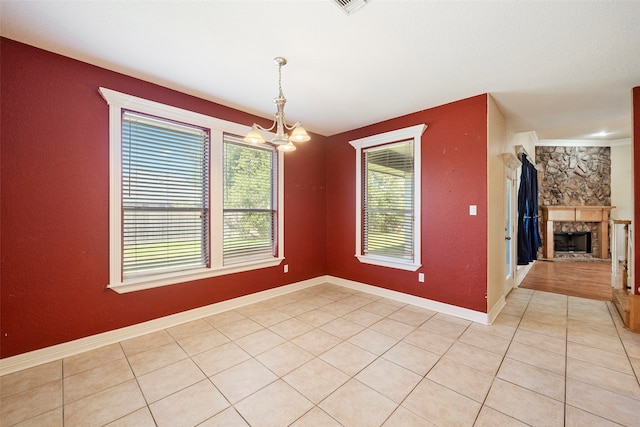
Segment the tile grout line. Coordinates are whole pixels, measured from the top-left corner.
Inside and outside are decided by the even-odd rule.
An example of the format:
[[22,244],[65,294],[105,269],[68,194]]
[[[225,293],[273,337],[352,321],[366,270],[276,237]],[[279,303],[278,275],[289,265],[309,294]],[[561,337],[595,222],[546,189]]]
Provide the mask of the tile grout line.
[[[337,392],[343,385],[352,380],[357,381],[364,386],[386,398],[390,400],[395,404],[396,402],[385,396],[377,390],[374,389],[363,383],[356,378],[357,375],[377,360],[383,356],[375,354],[376,358],[374,359],[355,373],[343,384],[337,388],[315,405],[319,409],[328,415],[337,422],[342,425],[338,420],[337,420],[330,414],[320,408],[319,405],[321,403]],[[381,424],[382,426],[393,414],[402,405],[399,402],[394,409]],[[405,306],[406,304],[403,306],[398,308],[391,313],[387,315],[382,317],[381,319],[374,323],[375,324],[383,320],[388,318],[391,314],[395,313]],[[350,312],[338,317],[339,318],[344,318],[344,315],[348,314],[354,311],[362,308],[363,307],[356,308]],[[345,340],[340,343],[348,342],[348,339],[358,334],[354,334],[354,335]],[[394,344],[391,348],[396,347],[394,346],[403,340],[398,340],[398,342]],[[363,330],[369,329],[374,324],[364,328]],[[355,346],[365,351],[369,351],[358,346]],[[306,413],[299,417],[302,418]],[[331,348],[335,348],[338,344]],[[320,356],[316,356],[316,358],[320,358]],[[385,353],[390,350],[389,348]],[[414,327],[414,330],[418,328]],[[386,336],[386,334],[382,334]],[[327,352],[321,353],[323,354]],[[417,385],[413,388],[417,387]],[[377,313],[372,313],[375,314]],[[356,344],[351,344],[354,345]],[[328,351],[331,349],[327,350]]]
[[567,295],[567,303],[565,317],[566,321],[565,328],[565,338],[564,342],[565,348],[565,356],[564,379],[564,393],[563,416],[563,420],[565,426],[567,423],[567,409],[568,401],[567,403],[568,375],[568,358],[569,360],[568,351],[569,329],[569,319],[570,301]]
[[[138,380],[138,376],[133,369],[129,360],[129,358],[122,347],[121,342],[117,342],[125,358],[130,369],[139,391],[143,398],[145,402],[145,406],[151,417],[155,425],[158,426],[157,422],[154,415],[151,410],[147,398],[143,392]],[[129,414],[124,415],[117,419],[121,419],[136,411],[134,411]],[[113,420],[112,422],[117,420]]]
[[[193,359],[193,355],[189,354],[176,339],[176,344],[185,352],[190,360],[204,376],[207,381],[214,387],[227,402],[229,405],[227,408],[223,409],[204,420],[198,424],[198,425],[203,423],[230,408],[231,408],[249,425],[248,421],[245,419],[230,401],[228,397],[223,394],[221,390],[217,387],[213,381]],[[196,384],[201,381],[195,383],[185,387],[173,393],[168,396],[163,397],[161,400],[180,392]],[[231,339],[225,335],[214,326],[209,324],[205,321],[212,329],[218,332],[224,336],[228,339]],[[157,426],[159,425],[155,420],[153,413],[149,406],[149,410]],[[232,339],[229,341],[235,343]]]
[[[486,405],[486,401],[492,388],[496,381],[499,371],[503,364],[507,354],[513,342],[513,340],[529,306],[533,297],[534,291],[529,298],[526,306],[520,317],[517,325],[506,349],[503,355],[496,371],[491,381],[491,384],[481,404],[480,410],[478,412],[474,420],[474,424],[477,422],[479,417],[482,410]],[[516,419],[509,415],[488,406],[486,406],[509,417],[509,418]],[[517,420],[521,422],[521,420]]]
[[[640,383],[639,372],[637,372],[631,360],[631,356],[629,355],[625,341],[622,337],[620,331],[620,327],[613,317],[615,313],[612,313],[612,308],[610,304],[607,304],[607,308],[610,316],[614,325],[616,332],[621,343],[626,357],[629,364],[639,386],[640,388]],[[614,309],[617,316],[617,310],[614,306],[613,311]],[[621,329],[624,331],[627,329]]]
[[[627,353],[626,347],[620,335],[619,327],[614,318],[609,301],[602,301],[605,305],[610,319],[613,325],[619,340],[622,346],[633,373],[633,366]],[[566,420],[566,407],[569,406],[583,411],[592,415],[606,420],[610,422],[618,424],[617,422],[612,419],[583,408],[575,407],[566,403],[565,406],[565,422]],[[576,378],[575,381],[608,391],[608,392],[616,394],[620,396],[625,396],[624,394],[601,387],[597,384],[592,384],[581,379]],[[568,345],[569,341],[568,332],[568,322],[567,325],[567,352],[566,359],[567,369],[565,377],[565,401],[566,399],[567,387],[566,383],[569,379],[568,372]],[[602,367],[605,369],[612,369],[607,367]],[[584,362],[588,364],[592,362]],[[638,381],[637,376],[635,381]],[[601,351],[607,351],[606,349]],[[568,321],[568,314],[567,319]]]
[[[419,415],[407,408],[402,405],[408,398],[416,389],[420,384],[423,380],[427,379],[427,376],[431,371],[440,361],[444,356],[446,352],[441,355],[440,354],[438,359],[433,365],[421,378],[411,390],[404,397],[397,405],[395,409],[388,416],[382,423],[381,426],[385,424],[393,415],[397,410],[401,407],[422,419],[424,419]],[[427,319],[426,319],[419,325],[414,327],[412,333],[430,320],[434,318],[436,314],[435,313]],[[404,338],[397,340],[399,341],[379,356],[377,357],[379,358],[395,347],[399,342],[404,342],[405,337],[411,334],[407,334]],[[391,363],[402,368],[406,369],[405,367],[398,365],[392,361],[388,361]],[[468,329],[469,325],[465,326],[465,331]]]
[[[256,355],[249,354],[253,360],[254,360],[266,369],[273,373],[273,374],[277,376],[277,379],[264,386],[250,394],[244,397],[236,403],[238,403],[245,399],[246,399],[255,394],[279,380],[290,386],[283,378],[283,376],[281,376],[272,370],[267,366],[265,366],[258,360],[256,356],[260,355],[258,354]],[[229,403],[230,407],[234,409],[239,415],[249,426],[251,425],[247,419],[235,408],[235,404],[232,404],[224,394],[218,388],[213,382],[209,376],[208,378],[204,372],[203,373],[207,378],[213,385],[225,398]],[[317,407],[318,409],[322,411],[322,410],[317,404],[312,401],[307,397],[301,394],[304,398],[312,404],[312,406],[309,410],[302,414],[295,420],[292,422],[294,423],[299,419],[303,417],[312,410]],[[299,315],[295,316],[291,316],[290,319],[296,319],[312,327],[314,329],[312,329],[306,333],[316,330],[320,330],[324,332],[324,331],[319,327],[324,325],[316,326],[302,320],[298,319],[299,316],[304,314],[307,313],[307,312],[304,313],[300,313]],[[274,333],[279,336],[285,340],[285,342],[290,343],[295,346],[300,347],[293,343],[291,339],[288,339],[282,336],[276,332],[272,331]],[[322,354],[334,348],[344,342],[347,342],[347,340],[342,340],[342,341],[324,351]],[[256,321],[250,318],[252,317],[239,312],[239,314],[246,318],[247,319],[254,321]],[[257,322],[262,328],[266,330],[270,330],[270,328],[261,324]],[[223,333],[230,341],[236,345],[236,340],[232,339]],[[278,307],[277,307],[272,308],[272,309],[281,313],[288,314],[278,309]],[[312,354],[314,357],[310,360],[318,359],[323,360],[319,358],[321,357]],[[338,387],[339,388],[335,390],[323,399],[324,400],[330,396],[336,391],[340,388]],[[309,312],[317,309],[319,309],[323,306],[319,306],[321,307],[316,307],[309,311]],[[343,318],[343,316],[337,316],[336,319],[341,318]],[[338,301],[336,300],[335,300],[328,304],[331,304]],[[217,330],[214,325],[209,325],[213,328]],[[326,414],[329,416],[333,419],[335,419],[330,414]],[[356,374],[349,379],[355,379],[355,376],[357,373]],[[209,419],[219,414],[218,412],[217,414],[215,414],[211,417]],[[359,308],[353,308],[355,309],[351,311],[354,311],[358,309]],[[242,350],[246,352],[246,350],[242,349],[243,348],[239,346]],[[262,354],[270,350],[266,350],[265,352],[259,354]],[[294,389],[296,392],[300,393],[299,391]],[[201,371],[200,367],[196,364]],[[366,369],[366,366],[363,368],[362,369]],[[230,369],[232,367],[230,367],[226,369]],[[252,334],[247,334],[249,335],[244,335],[247,336]],[[240,337],[238,339],[242,338],[244,337]],[[342,338],[336,337],[337,338],[341,339]],[[236,365],[233,366],[237,366],[237,363]],[[326,413],[325,411],[322,412]],[[220,371],[223,372],[225,371]]]
[[[312,404],[312,407],[307,411],[300,415],[297,419],[293,421],[290,425],[301,419],[311,411],[316,408],[317,408],[324,413],[340,424],[340,422],[334,418],[331,414],[329,414],[321,408],[319,406],[320,403],[328,398],[341,388],[341,386],[335,390],[321,400],[320,402],[316,403],[312,401],[306,396],[302,395],[298,390],[295,391],[299,393]],[[336,316],[336,318],[331,321],[318,326],[310,324],[311,323],[306,322],[303,320],[298,319],[298,317],[307,313],[309,312],[301,313],[296,316],[292,316],[292,318],[294,318],[307,324],[314,328],[310,332],[315,330],[319,330],[325,332],[321,327],[337,319],[343,319],[345,315],[359,309],[360,308],[354,307],[354,309],[340,316]],[[350,377],[347,381],[354,380],[360,382],[354,377],[360,372],[370,365],[381,356],[377,356],[376,358],[366,365],[361,369]],[[348,339],[357,334],[355,334],[346,339],[343,339],[339,337],[335,337],[341,340],[340,342],[324,351],[324,352],[320,354],[323,354],[343,343],[348,342]],[[283,378],[284,374],[283,376],[278,376],[278,380],[282,380],[285,384],[290,385]],[[310,361],[317,359],[324,360],[320,358],[320,355],[313,354],[314,358]],[[381,394],[376,390],[374,390],[369,387],[365,384],[362,385],[366,387],[367,387],[379,394]],[[322,311],[321,308],[322,306],[318,307],[316,307],[313,309],[308,312],[318,309]],[[291,341],[293,340],[285,340],[293,345],[297,345]],[[328,304],[331,304],[338,301],[337,300]],[[394,311],[394,313],[400,309],[399,307],[398,309]],[[284,375],[286,375],[291,372],[293,372],[293,370],[291,371]],[[383,319],[388,317],[389,316],[384,316]],[[368,329],[366,326],[363,330]],[[278,374],[274,372],[275,375],[279,375]],[[260,363],[259,359],[257,362]],[[249,397],[250,396],[246,396],[245,398]],[[368,350],[364,349],[362,349],[366,351]],[[270,370],[267,366],[266,368]],[[250,425],[248,422],[246,423]],[[277,308],[274,309],[277,310]],[[361,326],[363,325],[358,325]],[[334,334],[329,334],[332,335]],[[307,362],[308,363],[311,361]],[[302,366],[305,364],[301,365]]]
[[61,372],[62,376],[61,381],[62,382],[61,387],[61,394],[62,392],[61,401],[62,405],[61,406],[61,412],[62,424],[64,427],[65,411],[66,407],[65,400],[65,377],[64,362],[64,358],[60,360],[61,368]]
[[[427,375],[433,368],[444,356],[444,354],[439,356],[438,360],[425,374],[421,376],[421,380],[417,382],[415,386],[411,390],[399,403],[394,401],[388,397],[384,395],[377,390],[372,388],[368,385],[362,382],[356,378],[357,375],[382,357],[386,353],[395,347],[398,343],[404,342],[404,338],[398,339],[395,344],[380,355],[375,354],[376,358],[369,363],[363,367],[357,372],[351,376],[347,382],[351,380],[354,380],[371,390],[379,394],[394,403],[396,406],[392,412],[383,420],[382,425],[390,419],[397,410],[401,407],[410,412],[423,419],[420,415],[416,414],[412,411],[401,405],[418,386],[422,380],[426,379]],[[399,307],[394,311],[384,316],[373,324],[366,327],[362,330],[367,330],[376,324],[385,319],[390,319],[390,316],[408,305],[409,304],[404,305]],[[412,333],[430,320],[434,318],[437,313],[435,313],[416,326],[405,323],[401,321],[397,321],[407,325],[413,327]],[[321,408],[320,409],[319,404],[327,399],[339,390],[341,386],[335,390],[321,400],[318,404],[314,404],[314,408],[316,407],[322,411],[335,420],[333,416],[327,413]],[[325,351],[325,352],[330,350],[338,345],[345,342],[349,342],[349,339],[358,334],[354,334],[354,335],[344,340],[340,343],[333,347]],[[398,365],[394,362],[386,359],[383,359],[399,367],[406,369],[405,367]],[[378,332],[383,335],[388,336],[391,338],[396,339],[395,337],[392,337],[381,332]],[[349,313],[350,313],[363,307],[357,307]],[[356,347],[360,348],[363,350],[368,351],[368,350],[356,345]],[[314,357],[321,360],[322,360],[319,355]],[[470,324],[465,327],[465,331],[469,328]],[[347,313],[343,315],[337,318],[343,318]],[[298,419],[302,418],[306,413],[302,415]],[[336,422],[340,423],[337,419]],[[320,329],[317,326],[316,329]],[[310,409],[307,413],[312,410]]]

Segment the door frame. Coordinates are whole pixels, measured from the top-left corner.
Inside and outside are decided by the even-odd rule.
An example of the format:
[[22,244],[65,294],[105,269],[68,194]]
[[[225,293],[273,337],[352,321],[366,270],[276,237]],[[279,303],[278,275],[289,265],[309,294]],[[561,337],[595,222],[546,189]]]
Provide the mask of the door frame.
[[[502,155],[504,163],[504,179],[503,183],[504,199],[505,231],[505,244],[510,246],[510,252],[505,248],[505,273],[503,292],[505,297],[511,290],[517,286],[517,172],[521,164],[520,160],[513,154],[509,153],[505,153]],[[510,253],[510,261],[511,271],[507,271],[506,254]],[[510,198],[511,202],[509,207],[507,201],[507,192],[510,191]],[[509,191],[507,189],[507,184],[510,180]],[[506,229],[510,224],[510,230]],[[509,225],[509,218],[511,219]]]

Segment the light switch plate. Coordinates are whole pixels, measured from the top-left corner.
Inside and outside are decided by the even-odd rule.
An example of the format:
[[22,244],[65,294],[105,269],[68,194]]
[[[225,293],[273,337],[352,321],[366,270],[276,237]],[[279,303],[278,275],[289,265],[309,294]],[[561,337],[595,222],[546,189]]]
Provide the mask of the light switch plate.
[[477,206],[475,205],[470,205],[469,208],[469,215],[473,216],[477,215]]

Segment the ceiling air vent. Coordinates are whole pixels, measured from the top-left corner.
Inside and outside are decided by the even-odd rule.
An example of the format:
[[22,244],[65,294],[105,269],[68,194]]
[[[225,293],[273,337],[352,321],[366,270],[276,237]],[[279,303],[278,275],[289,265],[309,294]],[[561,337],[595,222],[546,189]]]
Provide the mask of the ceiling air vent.
[[359,9],[366,4],[368,0],[332,0],[348,15]]

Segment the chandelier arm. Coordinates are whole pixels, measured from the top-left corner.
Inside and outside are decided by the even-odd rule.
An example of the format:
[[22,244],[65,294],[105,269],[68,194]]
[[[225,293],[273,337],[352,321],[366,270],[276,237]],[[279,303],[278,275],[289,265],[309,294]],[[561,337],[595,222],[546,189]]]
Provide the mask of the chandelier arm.
[[298,126],[302,125],[301,124],[301,122],[297,122],[291,126],[289,126],[285,123],[284,122],[284,127],[288,130],[292,130]]
[[255,126],[261,130],[263,131],[267,131],[267,132],[271,131],[275,128],[276,124],[275,120],[271,127],[267,128],[264,127],[258,124],[254,123],[254,127]]

